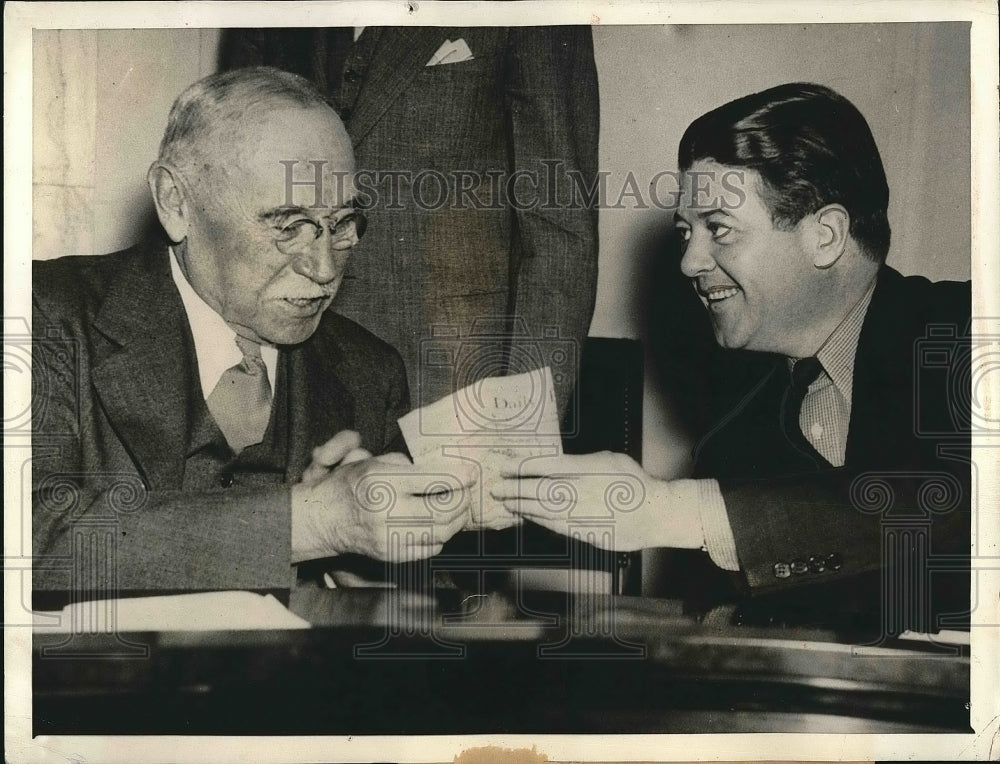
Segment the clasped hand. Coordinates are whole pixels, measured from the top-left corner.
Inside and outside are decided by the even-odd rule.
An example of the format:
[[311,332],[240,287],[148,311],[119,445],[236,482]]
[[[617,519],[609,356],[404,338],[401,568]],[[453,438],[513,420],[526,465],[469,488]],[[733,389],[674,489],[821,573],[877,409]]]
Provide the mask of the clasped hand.
[[[667,481],[653,478],[634,460],[624,454],[605,451],[586,455],[568,455],[510,460],[501,472],[501,480],[490,488],[491,495],[502,502],[507,510],[560,534],[582,538],[602,548],[617,551],[630,551],[654,547],[699,548],[704,541],[698,509],[685,485],[694,481]],[[596,527],[607,528],[610,524],[611,532],[593,533]]]
[[292,562],[351,553],[361,554],[380,561],[405,562],[439,554],[446,541],[466,524],[472,491],[478,479],[476,472],[459,463],[449,472],[429,472],[413,465],[403,453],[392,453],[374,457],[360,446],[360,436],[354,431],[342,431],[313,451],[313,461],[304,473],[302,482],[292,487]]

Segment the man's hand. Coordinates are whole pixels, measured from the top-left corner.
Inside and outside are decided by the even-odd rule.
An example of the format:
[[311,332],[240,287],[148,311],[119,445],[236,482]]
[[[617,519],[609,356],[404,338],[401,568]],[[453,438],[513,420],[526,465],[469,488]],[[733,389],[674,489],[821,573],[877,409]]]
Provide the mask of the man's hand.
[[[357,450],[345,439],[332,447],[333,439],[315,452],[309,482],[304,481],[292,488],[292,562],[351,553],[361,554],[381,561],[404,562],[437,555],[447,540],[462,528],[467,520],[470,500],[478,475],[463,465],[456,465],[447,472],[429,472],[413,465],[404,454],[391,454],[348,462],[347,458]],[[336,466],[320,466],[331,454],[343,452],[345,458]]]
[[664,481],[652,477],[627,455],[607,451],[586,455],[566,455],[509,462],[490,493],[510,511],[558,533],[572,536],[576,530],[584,531],[597,523],[613,522],[613,533],[609,538],[597,533],[598,544],[617,551],[631,551],[653,547],[700,548],[704,542],[694,481]]
[[324,444],[315,448],[312,453],[312,462],[305,471],[302,478],[303,483],[314,484],[330,473],[338,464],[346,464],[366,459],[371,457],[371,453],[361,447],[361,435],[355,431],[349,430],[342,430]]

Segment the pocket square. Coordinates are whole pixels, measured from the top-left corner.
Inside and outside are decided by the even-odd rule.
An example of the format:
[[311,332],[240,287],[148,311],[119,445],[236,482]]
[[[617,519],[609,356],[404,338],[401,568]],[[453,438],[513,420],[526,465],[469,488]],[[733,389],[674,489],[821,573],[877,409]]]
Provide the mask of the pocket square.
[[434,66],[444,64],[450,64],[473,60],[474,56],[464,39],[459,39],[455,41],[446,40],[438,49],[425,66]]

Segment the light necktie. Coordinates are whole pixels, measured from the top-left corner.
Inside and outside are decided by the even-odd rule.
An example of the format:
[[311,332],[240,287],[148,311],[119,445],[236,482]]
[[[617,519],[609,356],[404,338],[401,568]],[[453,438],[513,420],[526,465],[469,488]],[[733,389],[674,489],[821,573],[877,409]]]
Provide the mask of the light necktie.
[[243,354],[243,360],[225,371],[206,401],[210,412],[232,449],[237,453],[249,446],[262,441],[270,419],[271,405],[271,389],[266,368],[261,355],[259,344],[237,335],[235,342]]
[[815,460],[819,459],[825,462],[823,458],[803,434],[799,423],[802,404],[810,386],[819,376],[824,371],[821,363],[816,357],[807,357],[796,361],[793,365],[790,376],[790,385],[785,394],[781,424],[786,436],[795,447]]

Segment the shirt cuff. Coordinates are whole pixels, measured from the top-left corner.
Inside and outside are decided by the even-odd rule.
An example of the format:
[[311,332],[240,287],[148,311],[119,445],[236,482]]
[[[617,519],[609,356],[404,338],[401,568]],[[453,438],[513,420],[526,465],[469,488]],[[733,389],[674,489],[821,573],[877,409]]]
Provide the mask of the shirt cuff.
[[699,491],[699,509],[706,549],[713,563],[720,568],[730,571],[739,571],[739,564],[735,541],[727,514],[724,500],[718,482],[714,479],[697,480]]

